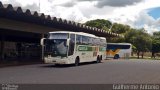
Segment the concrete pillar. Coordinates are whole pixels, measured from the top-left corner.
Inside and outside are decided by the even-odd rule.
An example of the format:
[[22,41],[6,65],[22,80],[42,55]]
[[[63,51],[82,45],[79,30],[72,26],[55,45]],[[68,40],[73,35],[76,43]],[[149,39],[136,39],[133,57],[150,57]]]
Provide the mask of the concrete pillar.
[[1,45],[0,46],[1,50],[0,48],[0,58],[2,62],[4,59],[4,45],[5,39],[3,35],[0,37],[2,38],[0,42]]
[[[41,58],[43,62],[44,58],[44,45],[40,46],[42,47],[41,52],[42,50],[42,53],[41,56],[42,54]],[[41,37],[41,39],[44,38],[44,34],[42,34]],[[41,43],[41,42],[40,41],[40,43]]]

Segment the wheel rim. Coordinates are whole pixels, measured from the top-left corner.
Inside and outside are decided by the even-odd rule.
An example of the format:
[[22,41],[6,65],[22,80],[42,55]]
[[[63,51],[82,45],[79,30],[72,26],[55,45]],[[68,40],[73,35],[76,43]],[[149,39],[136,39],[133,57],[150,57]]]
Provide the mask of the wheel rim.
[[119,57],[119,55],[115,55],[114,59],[118,59]]

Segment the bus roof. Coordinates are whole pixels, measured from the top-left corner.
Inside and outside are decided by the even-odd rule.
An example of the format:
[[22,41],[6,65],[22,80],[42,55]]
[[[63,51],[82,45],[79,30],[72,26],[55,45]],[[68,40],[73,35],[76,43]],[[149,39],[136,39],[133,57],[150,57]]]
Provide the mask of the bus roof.
[[94,38],[99,37],[92,34],[81,32],[77,32],[65,31],[55,31],[53,32],[48,32],[51,33],[68,33],[81,35],[93,37],[96,37]]
[[101,39],[105,39],[106,41],[106,38],[104,37],[98,37]]
[[119,45],[133,45],[130,43],[106,43],[108,44]]

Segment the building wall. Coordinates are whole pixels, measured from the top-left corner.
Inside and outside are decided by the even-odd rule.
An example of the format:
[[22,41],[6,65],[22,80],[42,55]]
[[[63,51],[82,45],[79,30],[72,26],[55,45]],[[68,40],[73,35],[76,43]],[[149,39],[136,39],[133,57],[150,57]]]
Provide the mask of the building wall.
[[0,57],[1,57],[0,60],[1,62],[5,62],[20,61],[41,61],[41,48],[40,44],[41,34],[25,32],[19,31],[15,31],[4,29],[0,29]]

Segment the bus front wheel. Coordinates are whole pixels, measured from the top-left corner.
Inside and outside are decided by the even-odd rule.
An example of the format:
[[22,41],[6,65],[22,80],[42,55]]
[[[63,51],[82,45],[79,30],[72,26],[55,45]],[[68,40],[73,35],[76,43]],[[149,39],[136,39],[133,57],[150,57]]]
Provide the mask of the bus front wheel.
[[77,57],[75,61],[75,66],[79,66],[79,61],[80,63],[79,58],[80,57]]

